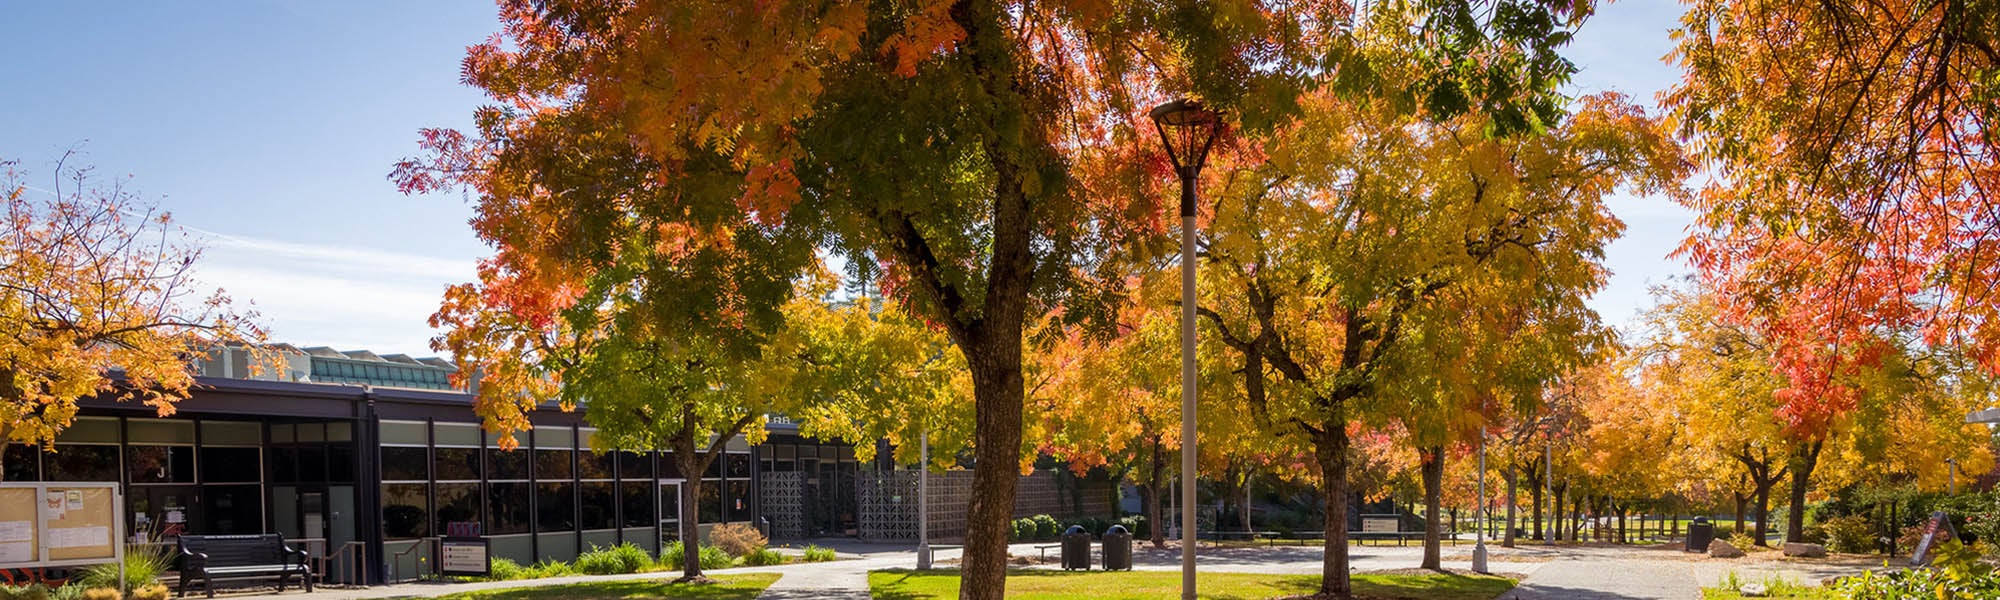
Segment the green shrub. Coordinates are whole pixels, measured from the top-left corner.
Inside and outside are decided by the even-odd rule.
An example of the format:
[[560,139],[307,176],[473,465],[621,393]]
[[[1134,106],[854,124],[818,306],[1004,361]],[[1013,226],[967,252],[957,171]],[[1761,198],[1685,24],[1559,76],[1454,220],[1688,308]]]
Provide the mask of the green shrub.
[[[706,569],[718,569],[734,566],[735,560],[726,551],[714,546],[699,546],[698,555],[701,568]],[[668,570],[680,570],[685,556],[685,547],[681,542],[676,542],[667,546],[660,560],[660,566]]]
[[837,560],[837,555],[833,550],[815,545],[808,545],[804,550],[804,560],[807,562],[823,562]]
[[0,585],[0,600],[49,600],[51,594],[49,588],[38,583],[20,586]]
[[1876,547],[1874,532],[1874,527],[1865,516],[1854,515],[1830,518],[1819,525],[1824,534],[1828,549],[1834,552],[1849,553],[1864,553],[1873,551]]
[[1953,539],[1945,539],[1936,546],[1931,568],[1906,570],[1885,573],[1867,572],[1841,580],[1835,586],[1853,600],[1896,600],[1931,597],[1945,599],[2000,598],[2000,576],[1996,576],[1992,565],[1981,562],[1981,545],[1966,546]]
[[113,588],[127,593],[155,583],[158,578],[173,566],[173,558],[169,548],[162,546],[142,546],[135,545],[127,547],[124,559],[124,581],[119,581],[119,564],[115,562],[89,566],[74,582],[87,588]]
[[576,570],[586,574],[596,575],[636,573],[652,564],[651,557],[642,549],[628,542],[608,548],[593,547],[578,557],[575,563]]
[[528,568],[527,572],[522,578],[527,579],[534,579],[574,575],[579,572],[569,563],[553,560],[543,560]]
[[48,596],[48,600],[81,600],[86,589],[83,585],[64,585],[53,589],[46,588]]
[[780,565],[786,562],[786,557],[774,550],[763,548],[750,553],[742,557],[745,565],[754,566],[761,566]]
[[1125,526],[1128,532],[1132,534],[1135,539],[1148,539],[1150,536],[1150,531],[1147,527],[1146,520],[1143,515],[1131,515],[1119,519],[1118,524]]
[[498,557],[494,557],[490,561],[488,580],[501,581],[524,579],[530,575],[529,569],[510,559]]
[[1757,539],[1751,529],[1747,529],[1743,532],[1739,533],[1732,533],[1725,538],[1730,544],[1746,552],[1753,552],[1769,550],[1769,546],[1763,546],[1757,545]]
[[1033,541],[1037,536],[1037,527],[1033,520],[1028,518],[1015,519],[1012,523],[1012,539],[1015,541]]
[[720,569],[734,566],[735,559],[722,549],[714,546],[701,546],[699,552],[699,561],[703,569]]
[[1058,538],[1061,532],[1061,524],[1050,515],[1042,514],[1031,517],[1031,518],[1036,527],[1036,538],[1040,540],[1053,540]]

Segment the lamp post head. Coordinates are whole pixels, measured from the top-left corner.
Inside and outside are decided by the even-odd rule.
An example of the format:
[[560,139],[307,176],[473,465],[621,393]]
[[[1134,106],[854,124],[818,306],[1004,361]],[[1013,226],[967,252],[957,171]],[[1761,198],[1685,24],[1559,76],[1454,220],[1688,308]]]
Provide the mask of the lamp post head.
[[1185,177],[1200,173],[1222,121],[1218,112],[1205,108],[1198,100],[1182,99],[1165,103],[1155,107],[1148,113],[1167,148],[1169,156],[1178,173]]

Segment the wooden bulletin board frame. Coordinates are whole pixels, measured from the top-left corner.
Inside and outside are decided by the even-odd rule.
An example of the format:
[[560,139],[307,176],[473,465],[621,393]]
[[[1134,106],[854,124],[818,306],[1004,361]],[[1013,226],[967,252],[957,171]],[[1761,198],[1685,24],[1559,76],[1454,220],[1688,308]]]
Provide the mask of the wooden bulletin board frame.
[[123,518],[124,499],[117,483],[104,482],[23,482],[0,484],[0,568],[18,568],[72,566],[122,562],[125,553]]

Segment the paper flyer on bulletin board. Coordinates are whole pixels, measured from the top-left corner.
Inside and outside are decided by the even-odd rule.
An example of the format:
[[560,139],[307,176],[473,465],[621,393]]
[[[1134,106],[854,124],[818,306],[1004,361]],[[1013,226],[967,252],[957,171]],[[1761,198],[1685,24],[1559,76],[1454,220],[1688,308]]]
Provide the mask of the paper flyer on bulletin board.
[[112,488],[106,487],[68,488],[50,486],[45,496],[45,504],[61,504],[60,508],[46,507],[46,520],[42,532],[50,560],[113,559],[117,557],[117,542],[114,528],[117,523],[117,509]]
[[0,565],[37,562],[41,558],[38,554],[39,547],[36,532],[38,489],[30,487],[15,488],[0,488]]

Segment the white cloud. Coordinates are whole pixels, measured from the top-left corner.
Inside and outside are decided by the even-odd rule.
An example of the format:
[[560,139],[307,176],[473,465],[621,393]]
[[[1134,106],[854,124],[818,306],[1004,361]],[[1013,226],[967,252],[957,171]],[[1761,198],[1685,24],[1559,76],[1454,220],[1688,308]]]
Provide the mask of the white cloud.
[[259,321],[271,330],[272,340],[303,346],[327,345],[342,349],[367,349],[380,353],[430,354],[428,341],[436,332],[425,322],[437,308],[445,286],[474,278],[474,262],[377,250],[294,243],[201,232],[208,239],[195,276],[206,284],[222,288],[236,300],[260,313]]

